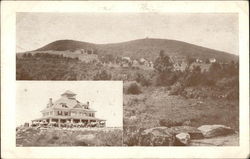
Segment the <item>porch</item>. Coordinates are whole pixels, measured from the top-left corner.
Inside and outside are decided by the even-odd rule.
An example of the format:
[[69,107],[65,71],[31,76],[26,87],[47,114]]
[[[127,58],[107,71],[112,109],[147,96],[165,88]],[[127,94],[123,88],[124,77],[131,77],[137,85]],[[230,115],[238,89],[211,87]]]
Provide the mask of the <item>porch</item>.
[[103,120],[95,118],[91,119],[67,118],[66,119],[60,118],[41,118],[39,119],[33,120],[31,125],[35,126],[58,127],[60,128],[61,127],[73,128],[74,127],[105,127],[106,125],[106,124],[105,120]]

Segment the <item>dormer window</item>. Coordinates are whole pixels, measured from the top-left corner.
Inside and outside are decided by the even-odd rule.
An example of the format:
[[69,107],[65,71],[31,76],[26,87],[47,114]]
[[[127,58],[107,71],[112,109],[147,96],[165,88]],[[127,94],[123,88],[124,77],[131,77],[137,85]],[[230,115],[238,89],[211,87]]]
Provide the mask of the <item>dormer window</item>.
[[67,108],[69,107],[65,104],[67,103],[61,103],[61,104],[63,108]]
[[87,109],[88,109],[88,105],[84,105],[84,108]]

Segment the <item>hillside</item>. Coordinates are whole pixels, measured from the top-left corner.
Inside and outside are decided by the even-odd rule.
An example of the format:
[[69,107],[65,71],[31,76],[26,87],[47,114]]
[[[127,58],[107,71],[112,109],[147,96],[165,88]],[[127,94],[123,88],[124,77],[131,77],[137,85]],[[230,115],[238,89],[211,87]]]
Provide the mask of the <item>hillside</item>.
[[53,42],[43,47],[34,51],[45,51],[52,50],[56,51],[75,50],[84,48],[85,49],[96,49],[99,55],[111,54],[117,56],[128,56],[132,58],[145,58],[151,60],[155,60],[161,50],[164,50],[167,55],[174,56],[186,56],[204,59],[209,58],[215,58],[219,61],[229,61],[234,60],[238,61],[238,56],[228,53],[207,48],[175,40],[159,39],[154,39],[148,38],[144,39],[141,39],[125,42],[109,44],[96,44],[90,43],[71,40],[61,40]]
[[46,51],[50,50],[57,51],[74,50],[80,49],[83,48],[87,49],[88,48],[95,48],[95,44],[85,42],[70,40],[60,40],[53,42],[40,48],[34,51]]

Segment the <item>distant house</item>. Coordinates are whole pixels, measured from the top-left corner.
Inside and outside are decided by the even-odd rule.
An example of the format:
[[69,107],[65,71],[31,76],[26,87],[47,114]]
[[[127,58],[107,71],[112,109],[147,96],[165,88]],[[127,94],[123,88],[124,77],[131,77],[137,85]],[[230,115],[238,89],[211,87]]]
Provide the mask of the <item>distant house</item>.
[[46,108],[41,111],[42,115],[42,117],[37,119],[32,120],[32,123],[40,122],[55,123],[59,127],[64,124],[66,123],[70,123],[74,124],[75,123],[80,124],[91,125],[91,123],[98,123],[97,126],[101,125],[105,126],[105,120],[96,118],[95,113],[96,111],[90,108],[89,101],[85,104],[84,104],[80,102],[76,99],[76,94],[68,90],[67,91],[62,94],[61,93],[61,98],[60,98],[54,102],[53,103],[52,98],[49,99],[49,103],[47,104]]
[[152,61],[151,60],[149,63],[149,67],[152,67],[153,69],[154,65]]
[[127,63],[132,62],[131,58],[129,57],[122,57],[122,61],[125,62],[129,62]]
[[204,61],[198,58],[196,59],[196,63],[202,63]]
[[209,62],[211,63],[215,63],[216,61],[216,59],[214,58],[209,58]]
[[81,53],[81,54],[85,54],[86,52],[86,50],[84,49],[80,49]]
[[143,58],[140,58],[139,62],[141,63],[139,64],[145,64],[143,63],[147,62],[147,60]]

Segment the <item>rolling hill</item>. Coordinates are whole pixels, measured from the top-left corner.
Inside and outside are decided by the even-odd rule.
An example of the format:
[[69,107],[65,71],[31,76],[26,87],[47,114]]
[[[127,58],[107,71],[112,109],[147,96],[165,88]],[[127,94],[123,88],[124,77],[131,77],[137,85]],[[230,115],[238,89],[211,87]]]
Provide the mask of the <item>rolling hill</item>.
[[150,60],[154,60],[159,54],[160,50],[164,50],[167,55],[172,56],[177,56],[188,57],[186,56],[203,59],[210,58],[215,58],[219,61],[229,61],[233,60],[238,61],[238,56],[229,53],[211,49],[184,42],[173,40],[164,39],[160,39],[144,38],[146,39],[141,39],[118,43],[106,44],[97,44],[78,41],[70,40],[61,40],[53,42],[43,47],[34,51],[46,51],[50,50],[54,51],[58,51],[75,50],[84,48],[85,49],[95,49],[99,55],[111,54],[117,56],[128,56],[132,58],[145,58]]

